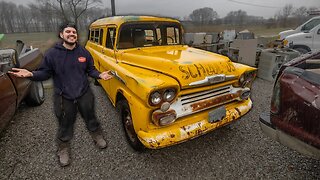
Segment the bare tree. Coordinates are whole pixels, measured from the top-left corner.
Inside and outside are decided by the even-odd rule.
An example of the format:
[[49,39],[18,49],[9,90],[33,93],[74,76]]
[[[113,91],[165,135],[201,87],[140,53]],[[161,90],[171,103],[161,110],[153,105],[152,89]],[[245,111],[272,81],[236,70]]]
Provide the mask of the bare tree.
[[31,17],[32,10],[29,8],[22,5],[19,5],[18,7],[19,11],[17,11],[16,15],[17,21],[17,25],[19,32],[29,32],[30,30],[30,24],[32,21],[32,15]]
[[293,4],[289,4],[285,5],[280,11],[279,10],[276,16],[279,22],[282,26],[287,27],[289,23],[288,22],[289,16],[292,15],[292,14],[294,10],[293,6],[291,5]]
[[6,23],[4,21],[5,16],[4,11],[5,3],[7,2],[1,1],[0,4],[0,33],[4,33],[7,32],[6,25]]
[[292,14],[294,17],[299,23],[300,24],[304,22],[308,17],[308,11],[306,7],[303,6],[295,10],[294,11]]
[[14,3],[10,2],[1,2],[0,10],[1,18],[2,23],[0,24],[3,24],[4,31],[2,31],[6,33],[9,32],[14,32],[15,28],[14,29],[15,23],[15,19],[13,17],[15,16],[13,16],[16,11],[16,5]]
[[242,25],[246,23],[248,19],[248,17],[247,12],[242,10],[237,10],[239,11],[232,11],[227,14],[227,15],[224,19],[225,23],[229,24],[238,25]]
[[286,4],[282,10],[282,14],[284,18],[288,18],[291,14],[292,15],[294,9],[292,4],[287,4],[287,6]]
[[[26,6],[22,5],[17,6],[15,3],[9,2],[0,1],[0,33],[27,32],[39,32],[43,31],[47,32],[52,31],[56,31],[59,25],[64,21],[73,22],[77,22],[79,29],[83,28],[87,28],[88,25],[95,20],[102,17],[108,16],[111,14],[111,10],[107,8],[96,7],[92,5],[93,1],[88,0],[80,2],[80,0],[69,0],[69,2],[60,0],[59,1],[64,3],[62,8],[64,8],[62,11],[57,0],[36,0],[36,3],[31,3]],[[70,7],[74,8],[72,11]],[[95,0],[94,3],[98,3]],[[64,14],[61,13],[63,10]]]
[[100,0],[36,0],[43,5],[49,6],[59,14],[62,21],[68,22],[72,22],[78,25],[79,21],[79,19],[87,10],[97,6],[98,5],[102,3],[102,1]]
[[204,8],[197,9],[192,12],[189,16],[191,20],[197,22],[201,22],[201,24],[209,24],[207,23],[211,22],[217,18],[218,18],[218,16],[217,12],[213,10],[214,9],[208,7],[204,7]]

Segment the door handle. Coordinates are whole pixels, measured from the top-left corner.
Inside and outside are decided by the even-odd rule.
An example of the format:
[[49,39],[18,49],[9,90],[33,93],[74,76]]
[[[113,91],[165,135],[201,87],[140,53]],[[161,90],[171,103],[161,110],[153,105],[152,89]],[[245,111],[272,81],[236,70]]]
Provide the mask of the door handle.
[[305,36],[305,38],[312,38],[312,36]]

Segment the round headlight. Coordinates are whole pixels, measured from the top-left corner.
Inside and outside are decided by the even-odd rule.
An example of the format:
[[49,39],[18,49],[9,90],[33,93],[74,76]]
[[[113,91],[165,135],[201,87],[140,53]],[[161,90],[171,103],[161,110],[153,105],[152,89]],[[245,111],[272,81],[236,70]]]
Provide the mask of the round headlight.
[[256,71],[249,71],[251,72],[246,72],[241,75],[239,79],[239,85],[242,87],[250,87],[252,82],[254,79],[256,75]]
[[240,77],[239,79],[239,83],[242,84],[245,80],[245,73],[243,73]]
[[169,89],[165,91],[163,97],[164,101],[168,101],[168,102],[173,100],[174,99],[176,94],[174,89]]
[[161,94],[160,93],[156,91],[157,92],[153,92],[150,97],[150,101],[153,105],[157,105],[162,101]]

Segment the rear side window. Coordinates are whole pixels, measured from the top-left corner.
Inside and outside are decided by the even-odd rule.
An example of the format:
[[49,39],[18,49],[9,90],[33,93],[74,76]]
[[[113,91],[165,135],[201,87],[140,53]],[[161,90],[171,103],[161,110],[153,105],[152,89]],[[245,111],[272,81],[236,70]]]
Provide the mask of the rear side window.
[[90,36],[89,40],[92,41],[94,40],[94,30],[91,29],[90,32]]
[[96,29],[94,33],[94,42],[97,43],[99,42],[99,31],[100,33],[99,29]]
[[89,40],[97,44],[102,45],[103,45],[104,33],[103,29],[91,29],[90,32],[89,36]]

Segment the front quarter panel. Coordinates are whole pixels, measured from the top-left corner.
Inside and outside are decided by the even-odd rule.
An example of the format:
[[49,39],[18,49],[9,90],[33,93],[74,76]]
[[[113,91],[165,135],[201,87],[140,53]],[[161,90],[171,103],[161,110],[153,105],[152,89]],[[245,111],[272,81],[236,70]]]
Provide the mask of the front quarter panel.
[[275,114],[271,116],[271,122],[277,126],[278,128],[287,133],[320,149],[320,100],[319,98],[320,86],[305,80],[302,75],[298,75],[295,71],[298,71],[293,68],[287,68],[284,72],[280,77],[281,97],[281,106],[279,114]]

